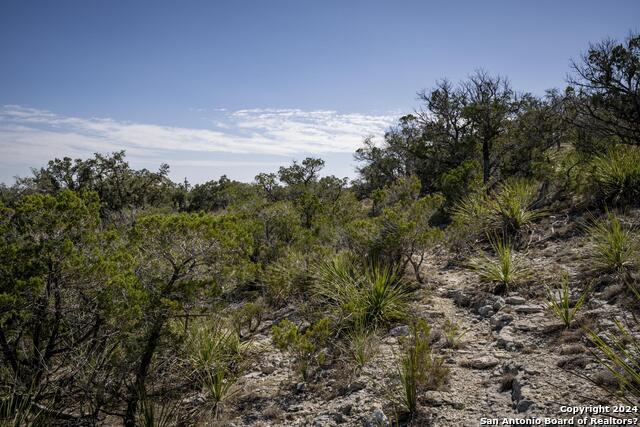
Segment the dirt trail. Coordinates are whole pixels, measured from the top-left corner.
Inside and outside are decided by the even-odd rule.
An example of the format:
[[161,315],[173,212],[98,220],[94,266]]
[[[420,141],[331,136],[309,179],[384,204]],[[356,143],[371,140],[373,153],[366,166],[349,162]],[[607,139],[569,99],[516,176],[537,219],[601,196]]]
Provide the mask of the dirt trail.
[[579,377],[560,367],[581,367],[584,373],[596,371],[600,369],[586,353],[577,333],[563,332],[548,312],[542,301],[532,301],[515,293],[500,298],[480,292],[478,280],[474,274],[461,270],[437,268],[428,271],[433,279],[423,293],[424,313],[431,315],[434,324],[442,324],[442,318],[455,320],[465,332],[460,349],[444,350],[452,370],[449,386],[446,391],[430,393],[436,405],[442,403],[434,411],[433,426],[477,426],[481,417],[487,418],[562,417],[561,405],[577,406],[611,403],[601,400],[603,392],[591,382]]
[[[442,335],[434,334],[434,351],[444,358],[451,371],[449,382],[443,390],[423,393],[419,396],[420,417],[412,426],[479,426],[481,418],[498,419],[500,423],[503,418],[569,418],[559,410],[561,406],[609,405],[613,403],[604,391],[589,381],[571,373],[571,369],[596,379],[603,371],[588,350],[580,329],[564,331],[545,306],[544,300],[527,288],[501,296],[485,291],[476,274],[462,267],[449,268],[445,259],[430,259],[423,276],[429,280],[417,291],[412,314],[426,319],[436,331],[442,331],[447,320],[456,323],[465,333],[458,348],[448,348]],[[276,350],[271,342],[270,323],[266,321],[254,341],[265,349],[252,372],[245,376],[243,386],[245,391],[236,406],[240,411],[229,426],[369,426],[390,425],[394,419],[393,404],[401,394],[398,385],[399,338],[409,330],[404,324],[382,332],[375,356],[359,371],[351,364],[338,362],[322,373],[322,378],[308,384],[297,383],[290,355]],[[579,261],[574,253],[566,252],[551,264],[547,255],[559,253],[559,248],[547,244],[529,258],[540,274],[536,279],[538,293],[553,274],[557,262],[567,266]],[[596,319],[602,324],[621,310],[599,298],[590,300],[582,309],[581,318]]]

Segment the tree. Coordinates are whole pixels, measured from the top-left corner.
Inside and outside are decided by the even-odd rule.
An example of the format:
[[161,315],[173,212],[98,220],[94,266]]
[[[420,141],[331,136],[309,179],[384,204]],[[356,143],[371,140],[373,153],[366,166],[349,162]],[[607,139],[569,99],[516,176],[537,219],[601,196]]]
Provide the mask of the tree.
[[477,71],[461,86],[465,97],[465,104],[462,110],[462,116],[472,124],[474,138],[480,145],[483,183],[488,186],[498,166],[500,157],[503,153],[496,149],[497,140],[506,133],[510,121],[516,117],[521,105],[520,101],[506,78],[499,76],[492,76],[484,71]]
[[94,191],[99,195],[102,206],[102,216],[125,209],[138,209],[150,206],[170,205],[174,185],[168,178],[169,168],[168,164],[162,164],[157,172],[152,172],[146,169],[136,170],[131,168],[125,158],[125,151],[119,151],[109,155],[95,154],[93,158],[84,160],[80,159],[73,160],[67,157],[49,161],[47,167],[32,170],[33,176],[29,178],[18,179],[18,185],[29,190],[49,194],[55,194],[65,189],[76,191]]
[[237,275],[236,266],[251,250],[249,235],[235,217],[227,215],[185,214],[158,214],[140,217],[129,235],[129,245],[133,259],[132,263],[136,281],[126,289],[126,304],[140,314],[137,327],[141,332],[133,336],[137,344],[128,346],[133,349],[130,362],[133,366],[132,379],[129,383],[123,420],[126,426],[134,427],[140,396],[144,395],[154,356],[160,347],[168,320],[175,314],[187,310],[201,292],[209,292],[229,284]]
[[640,145],[640,34],[631,34],[623,44],[611,39],[592,45],[579,61],[572,63],[573,73],[568,79],[567,98],[570,108],[568,118],[572,124],[602,136],[613,137],[626,144]]
[[103,284],[109,277],[102,268],[100,249],[98,245],[99,201],[95,193],[85,193],[81,196],[66,188],[55,195],[36,194],[25,196],[11,209],[0,206],[2,235],[0,242],[0,347],[3,363],[11,372],[11,378],[1,380],[12,382],[12,388],[22,393],[32,390],[38,391],[31,399],[36,403],[42,400],[65,408],[56,415],[73,418],[70,411],[77,410],[81,417],[86,401],[72,391],[80,381],[76,376],[81,369],[83,360],[78,360],[76,356],[87,354],[96,349],[101,338],[105,323],[105,296],[108,290]]
[[278,177],[280,181],[292,187],[300,185],[306,186],[318,179],[318,174],[325,164],[324,160],[316,158],[306,158],[300,163],[294,160],[292,165],[288,167],[280,167],[278,171]]

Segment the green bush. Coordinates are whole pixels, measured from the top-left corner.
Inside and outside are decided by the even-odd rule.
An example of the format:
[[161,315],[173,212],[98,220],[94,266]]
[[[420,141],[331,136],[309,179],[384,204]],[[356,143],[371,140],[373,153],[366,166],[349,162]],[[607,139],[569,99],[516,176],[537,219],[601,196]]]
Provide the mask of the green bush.
[[470,266],[478,273],[483,280],[500,285],[498,289],[507,290],[529,276],[529,272],[523,260],[514,250],[510,241],[506,238],[495,235],[489,235],[488,238],[496,257],[491,257],[485,254],[480,257],[471,260]]
[[409,336],[401,340],[402,354],[399,361],[398,373],[402,390],[402,403],[412,415],[417,411],[417,395],[424,390],[438,390],[447,382],[450,370],[444,364],[444,359],[434,356],[429,343],[431,328],[422,318],[411,323]]
[[638,147],[618,146],[610,150],[605,154],[596,157],[592,163],[593,168],[591,177],[593,183],[593,187],[588,189],[590,192],[594,192],[597,198],[601,203],[609,205],[636,205],[640,204],[640,150]]
[[467,225],[472,232],[494,233],[499,232],[512,236],[516,236],[536,219],[544,215],[544,211],[533,206],[538,194],[538,186],[526,180],[514,179],[499,185],[494,193],[476,192],[463,199],[454,207],[453,214],[454,222]]
[[292,322],[286,319],[281,321],[278,325],[274,325],[272,329],[273,335],[273,342],[279,349],[289,351],[294,355],[297,370],[305,381],[309,380],[312,368],[323,365],[326,361],[326,355],[322,350],[326,345],[331,334],[330,322],[328,318],[323,318],[312,325],[303,332]]
[[621,273],[633,268],[636,266],[638,253],[640,249],[640,242],[634,228],[623,224],[619,218],[612,212],[607,212],[605,217],[600,219],[592,218],[587,228],[587,233],[592,245],[591,257],[597,267],[602,269]]
[[411,292],[399,271],[391,267],[377,264],[370,265],[363,270],[359,269],[353,260],[346,256],[338,256],[330,261],[319,264],[317,269],[316,280],[313,288],[317,297],[337,315],[340,321],[350,325],[361,324],[366,328],[375,328],[381,325],[404,318],[406,314],[406,308]]
[[276,307],[284,305],[288,302],[290,298],[306,288],[309,278],[306,267],[306,261],[303,255],[296,251],[289,250],[274,263],[268,265],[263,271],[261,275],[261,279],[264,285],[264,294],[268,303]]
[[231,317],[232,323],[238,336],[242,337],[246,335],[250,335],[256,332],[262,322],[263,316],[266,308],[265,305],[261,299],[252,303],[246,303],[231,313]]
[[547,289],[547,306],[556,317],[561,320],[565,328],[569,328],[577,312],[583,305],[588,292],[588,289],[580,295],[580,296],[572,305],[570,294],[569,281],[566,271],[563,275],[562,281],[560,289],[555,290]]

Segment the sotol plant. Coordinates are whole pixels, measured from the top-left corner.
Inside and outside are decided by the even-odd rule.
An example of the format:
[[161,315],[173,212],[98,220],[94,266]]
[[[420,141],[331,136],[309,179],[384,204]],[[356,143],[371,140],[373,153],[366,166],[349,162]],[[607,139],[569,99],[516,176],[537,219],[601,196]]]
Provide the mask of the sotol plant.
[[210,322],[195,323],[188,332],[186,342],[185,350],[187,358],[195,376],[199,381],[203,389],[211,400],[213,404],[213,414],[216,419],[222,403],[237,391],[235,385],[246,367],[246,354],[249,344],[241,342],[240,337],[234,329],[226,327],[219,319],[215,319]]
[[638,204],[640,201],[640,150],[636,147],[628,147],[620,146],[612,149],[606,154],[596,157],[593,162],[592,180],[595,188],[595,192],[601,202],[615,205]]
[[[600,364],[610,371],[617,381],[619,388],[618,396],[622,398],[628,405],[637,405],[640,400],[640,340],[635,332],[640,325],[638,319],[634,316],[630,326],[617,319],[615,320],[616,330],[609,332],[599,333],[592,330],[586,330],[587,337],[594,345],[596,350],[592,352],[596,355]],[[638,303],[640,301],[640,293],[635,286],[629,285]]]

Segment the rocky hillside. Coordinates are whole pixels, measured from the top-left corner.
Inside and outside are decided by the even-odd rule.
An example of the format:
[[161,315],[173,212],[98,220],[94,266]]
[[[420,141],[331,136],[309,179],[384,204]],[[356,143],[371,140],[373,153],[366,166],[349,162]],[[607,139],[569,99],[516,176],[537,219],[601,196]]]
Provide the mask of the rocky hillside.
[[[289,354],[278,350],[272,342],[271,325],[293,315],[293,307],[284,308],[262,323],[252,341],[260,351],[260,357],[240,382],[242,391],[225,405],[223,425],[248,426],[298,425],[303,426],[365,426],[398,425],[477,426],[481,419],[528,418],[572,419],[561,407],[582,407],[626,403],[614,397],[617,380],[597,359],[597,351],[585,335],[586,330],[619,333],[614,321],[619,320],[634,326],[631,308],[638,305],[615,276],[594,272],[590,254],[592,249],[584,233],[584,218],[562,213],[550,217],[535,227],[531,234],[531,241],[524,252],[531,275],[527,281],[501,295],[496,295],[461,258],[442,250],[429,256],[423,271],[426,281],[415,294],[410,309],[412,315],[425,319],[432,327],[430,341],[435,352],[442,357],[449,374],[445,384],[440,390],[426,391],[418,396],[421,411],[411,419],[400,405],[399,360],[402,351],[399,340],[410,333],[408,324],[400,324],[381,332],[372,345],[369,358],[360,369],[347,360],[337,360],[325,367],[317,381],[305,382],[299,379]],[[548,288],[556,288],[564,271],[568,272],[573,304],[586,291],[586,298],[570,327],[566,328],[549,307]],[[627,219],[638,222],[636,212]]]

